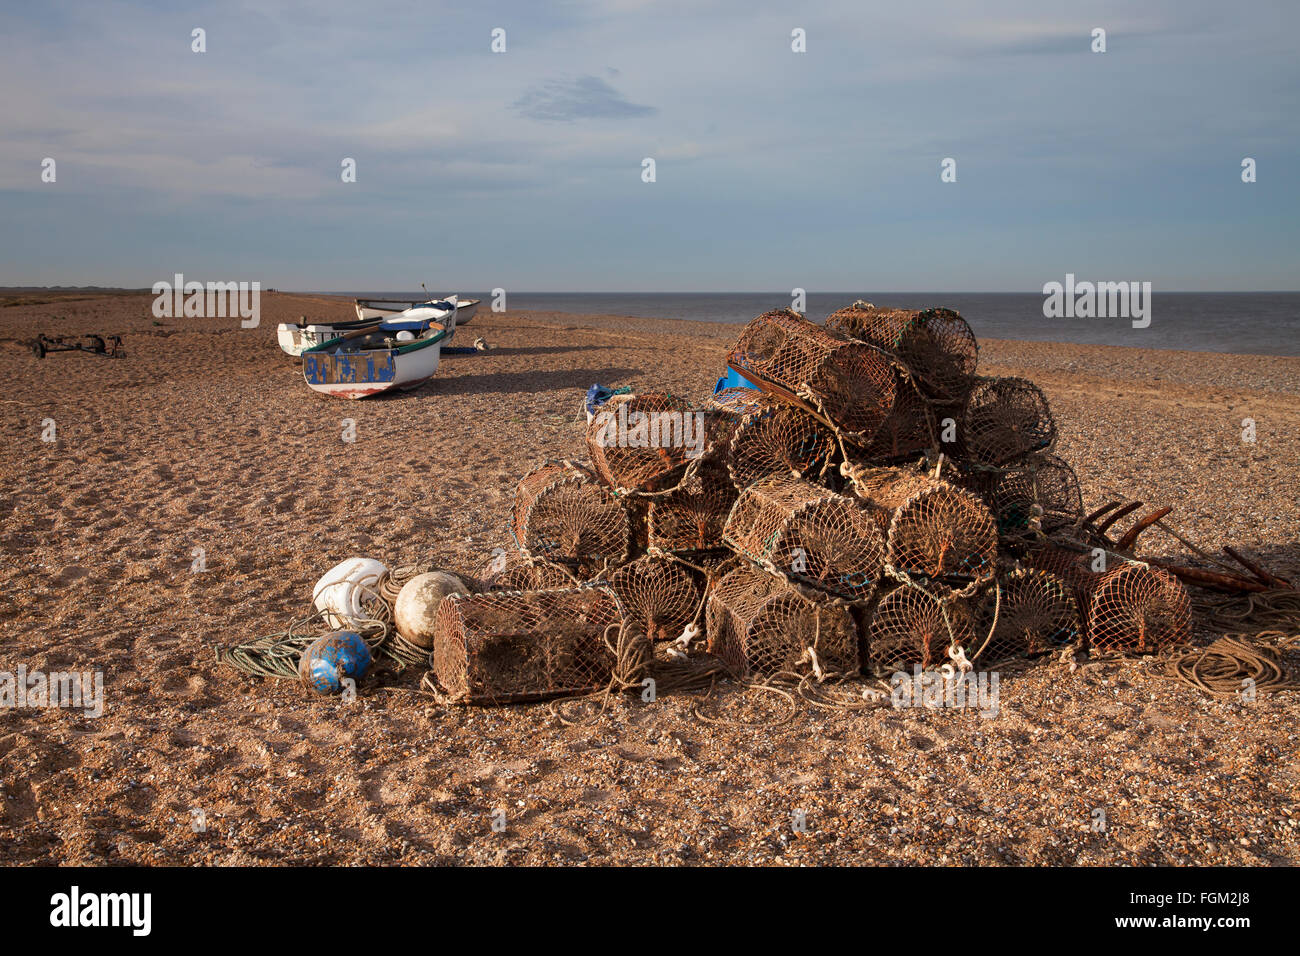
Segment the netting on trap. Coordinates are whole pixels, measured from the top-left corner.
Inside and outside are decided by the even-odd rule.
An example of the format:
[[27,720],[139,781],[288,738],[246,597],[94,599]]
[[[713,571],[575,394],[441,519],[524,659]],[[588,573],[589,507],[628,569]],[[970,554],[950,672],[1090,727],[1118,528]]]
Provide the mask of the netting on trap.
[[973,461],[987,466],[998,467],[1017,461],[1032,453],[1048,450],[1057,438],[1057,427],[1044,394],[1034,383],[1022,378],[1001,377],[979,379],[966,406],[960,441],[965,455]]
[[696,618],[704,592],[701,576],[676,561],[662,557],[645,556],[623,566],[609,577],[608,584],[618,597],[626,616],[640,625],[641,630],[651,641],[679,639],[684,629]]
[[652,499],[648,504],[646,526],[648,548],[685,556],[715,552],[722,548],[722,531],[737,494],[724,465],[708,461],[680,487],[667,495]]
[[1084,516],[1081,490],[1078,478],[1071,466],[1059,457],[1049,454],[1031,456],[1019,464],[998,471],[990,475],[990,486],[986,498],[998,521],[1000,531],[1005,534],[1029,530],[1035,521],[1045,534],[1077,523]]
[[593,466],[602,481],[622,494],[654,491],[672,487],[680,481],[692,461],[703,456],[709,443],[718,441],[716,433],[712,435],[703,410],[693,410],[686,401],[664,392],[644,392],[615,396],[599,409],[588,424],[586,440]]
[[569,568],[578,577],[586,578],[601,570],[619,565],[627,559],[630,545],[629,516],[619,499],[599,484],[588,470],[570,461],[546,462],[525,476],[517,486],[511,524],[512,534],[519,549],[530,559],[551,561]]
[[989,588],[982,597],[979,610],[977,632],[987,638],[987,643],[971,659],[982,664],[990,664],[1016,657],[1037,656],[1060,648],[1076,646],[1082,642],[1083,627],[1073,590],[1058,576],[1046,571],[1020,568],[999,577],[998,588]]
[[892,575],[931,590],[936,596],[969,595],[995,576],[998,546],[997,526],[991,512],[975,494],[927,474],[903,469],[855,469],[852,479],[858,495],[873,504],[876,521],[887,530],[887,562]]
[[861,302],[834,313],[827,318],[826,325],[853,338],[878,347],[900,360],[916,378],[927,395],[940,400],[959,400],[970,391],[974,379],[978,356],[978,343],[967,322],[955,311],[939,308],[918,311],[880,308]]
[[561,565],[542,560],[530,560],[521,551],[503,550],[491,558],[477,573],[476,579],[480,591],[525,591],[557,589],[571,587],[578,583],[571,572]]
[[1167,571],[1132,562],[1124,562],[1105,573],[1094,585],[1088,615],[1088,641],[1096,650],[1129,653],[1155,653],[1168,646],[1185,643],[1190,638],[1191,624],[1190,598],[1183,584]]
[[938,446],[938,435],[933,404],[923,395],[917,385],[906,376],[899,375],[894,406],[871,441],[862,447],[862,457],[877,461],[902,459]]
[[910,673],[918,664],[923,670],[936,668],[951,662],[948,652],[949,646],[970,647],[974,636],[974,614],[966,600],[941,601],[921,590],[904,585],[896,588],[883,597],[870,615],[865,656],[868,670],[876,676],[887,677],[896,672]]
[[758,481],[746,488],[734,505],[723,532],[723,540],[739,554],[759,564],[797,588],[850,601],[868,600],[883,569],[886,542],[879,526],[861,502],[800,479],[778,476]]
[[709,652],[720,658],[739,679],[754,676],[855,674],[858,670],[858,635],[853,619],[845,607],[811,602],[779,579],[749,565],[741,565],[722,577],[710,592],[706,609],[706,628]]
[[807,477],[824,469],[834,453],[835,442],[833,433],[814,417],[792,405],[773,400],[766,409],[743,418],[731,437],[728,467],[734,489],[741,492],[756,481],[775,475]]
[[607,642],[623,621],[615,593],[607,587],[580,587],[571,589],[525,592],[495,592],[446,598],[437,609],[433,661],[436,678],[453,702],[488,704],[525,702],[594,691],[608,686],[616,659]]
[[746,416],[759,413],[779,404],[779,400],[761,390],[742,386],[733,386],[713,394],[708,401],[711,409],[741,416]]
[[889,359],[881,350],[815,324],[789,310],[765,312],[746,326],[728,357],[728,363],[763,388],[801,404],[836,427],[845,439],[858,444],[870,441],[893,408],[897,379]]

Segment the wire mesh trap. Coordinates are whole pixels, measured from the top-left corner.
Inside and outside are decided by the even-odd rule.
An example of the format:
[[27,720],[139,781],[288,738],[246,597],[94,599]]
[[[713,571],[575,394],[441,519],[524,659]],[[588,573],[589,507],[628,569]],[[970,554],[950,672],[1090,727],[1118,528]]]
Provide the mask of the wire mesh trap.
[[517,485],[511,527],[515,542],[525,556],[533,560],[547,560],[564,566],[583,579],[603,569],[615,567],[627,560],[630,544],[629,516],[619,499],[599,484],[588,470],[569,461],[554,461],[545,463],[528,474]]
[[724,465],[717,462],[707,462],[679,488],[667,495],[653,499],[648,503],[646,523],[646,547],[685,556],[715,552],[722,548],[722,531],[737,494]]
[[520,703],[594,691],[609,685],[616,659],[606,637],[623,623],[618,601],[610,587],[589,587],[527,592],[493,592],[445,599],[438,608],[433,659],[435,677],[453,702],[479,704]]
[[969,392],[973,383],[978,357],[978,343],[968,324],[957,312],[939,307],[920,311],[879,308],[860,302],[834,313],[825,320],[827,327],[879,348],[894,356],[909,369],[929,397],[947,401],[960,400]]
[[807,477],[826,468],[834,451],[835,442],[833,433],[815,418],[798,408],[780,401],[770,400],[766,407],[743,418],[731,437],[728,470],[735,490],[742,491],[756,481],[774,475]]
[[855,674],[858,670],[858,635],[853,619],[844,607],[809,601],[778,578],[745,564],[724,575],[709,594],[706,611],[706,628],[709,652],[718,657],[738,678],[811,675],[820,677]]
[[861,455],[867,460],[886,461],[915,456],[919,452],[938,447],[938,436],[934,407],[909,377],[899,373],[894,406],[871,441],[863,447]]
[[911,672],[918,664],[924,671],[950,663],[949,646],[970,647],[974,636],[974,616],[970,605],[964,600],[941,601],[918,588],[902,585],[885,595],[870,614],[865,657],[867,668],[874,676],[887,677],[896,672]]
[[763,566],[797,588],[850,601],[869,600],[884,565],[886,538],[864,503],[799,479],[777,476],[753,483],[740,495],[724,527],[723,541],[738,553]]
[[640,625],[640,630],[652,641],[678,639],[688,624],[695,620],[703,597],[702,577],[675,560],[647,555],[625,565],[610,576],[608,583],[619,599],[626,616]]
[[693,412],[686,401],[664,392],[644,392],[613,396],[592,418],[587,427],[586,442],[594,468],[601,480],[620,493],[653,491],[674,484],[691,460],[693,447],[702,454],[704,440],[702,414]]
[[542,560],[531,560],[521,552],[503,549],[486,562],[475,576],[479,591],[525,591],[559,589],[575,586],[578,582],[569,570],[561,565]]
[[1079,481],[1072,467],[1059,457],[1049,454],[1031,456],[1017,465],[992,473],[989,482],[990,488],[986,498],[998,521],[999,530],[1006,535],[1029,530],[1035,521],[1045,534],[1078,523],[1084,517],[1082,496]]
[[858,495],[872,503],[877,522],[887,529],[887,563],[895,577],[928,588],[941,597],[954,592],[968,596],[995,575],[998,544],[997,528],[992,514],[977,496],[946,481],[918,472],[902,469],[881,468],[855,471],[852,478]]
[[896,378],[888,357],[879,349],[817,325],[788,309],[761,314],[746,326],[729,355],[728,363],[763,388],[799,403],[838,429],[846,440],[861,444],[870,441],[894,406]]
[[1001,576],[997,587],[985,591],[979,606],[977,633],[987,636],[987,643],[976,651],[973,661],[990,664],[1016,657],[1034,656],[1081,643],[1083,627],[1074,593],[1059,576],[1041,570],[1018,568]]
[[989,466],[998,467],[1017,461],[1032,453],[1049,449],[1057,438],[1057,428],[1044,393],[1033,383],[1021,377],[979,378],[967,404],[963,424],[959,438],[965,455],[974,461]]
[[1191,632],[1191,611],[1190,598],[1185,588],[1174,576],[1163,570],[1132,562],[1124,562],[1100,577],[1094,585],[1088,615],[1088,638],[1090,645],[1098,650],[1128,653],[1154,653],[1166,647],[1187,642]]

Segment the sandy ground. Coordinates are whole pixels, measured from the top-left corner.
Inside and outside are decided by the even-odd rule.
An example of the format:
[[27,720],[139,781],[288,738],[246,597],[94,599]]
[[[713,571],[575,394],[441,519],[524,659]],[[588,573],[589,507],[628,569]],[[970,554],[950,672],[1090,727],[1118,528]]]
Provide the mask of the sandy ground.
[[[1294,692],[1247,703],[1214,701],[1158,676],[1146,662],[1067,669],[1048,662],[1003,669],[1000,713],[888,710],[846,715],[807,708],[777,729],[724,728],[696,720],[692,696],[620,702],[591,727],[564,727],[544,706],[446,711],[411,693],[366,685],[354,705],[309,696],[293,683],[257,680],[215,665],[213,648],[279,629],[306,606],[314,579],[344,557],[366,553],[395,566],[427,558],[472,571],[501,542],[514,483],[536,458],[582,454],[579,399],[591,382],[664,388],[703,400],[737,326],[537,313],[480,314],[468,330],[496,346],[487,354],[447,357],[436,379],[414,394],[353,404],[313,395],[273,340],[277,321],[349,316],[349,303],[265,293],[261,328],[242,331],[235,320],[152,319],[149,295],[69,298],[0,308],[0,438],[5,442],[0,503],[0,670],[103,670],[106,712],[97,720],[69,710],[27,709],[0,713],[0,863],[316,863],[1284,863],[1300,863],[1300,741]],[[1243,545],[1280,573],[1300,573],[1300,359],[984,341],[982,371],[1030,376],[1045,388],[1062,427],[1058,452],[1077,467],[1089,505],[1113,496],[1175,505],[1173,520],[1200,541]],[[112,361],[76,353],[36,359],[25,345],[37,333],[123,332],[128,358]],[[704,709],[721,714],[776,712],[752,692],[725,690]],[[1245,417],[1256,421],[1256,442],[1241,441]],[[356,442],[342,441],[346,418],[355,420]],[[191,827],[193,809],[206,815],[206,832]],[[207,571],[191,570],[201,548]]]

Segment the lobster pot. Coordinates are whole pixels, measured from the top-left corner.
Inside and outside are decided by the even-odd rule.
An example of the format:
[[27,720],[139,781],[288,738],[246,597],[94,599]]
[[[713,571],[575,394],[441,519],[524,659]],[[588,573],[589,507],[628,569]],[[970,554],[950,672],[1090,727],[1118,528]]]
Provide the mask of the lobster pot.
[[713,394],[708,403],[710,409],[741,416],[756,414],[770,408],[777,400],[760,390],[748,387],[734,386]]
[[898,469],[876,469],[857,473],[853,479],[858,495],[874,504],[876,520],[887,529],[887,561],[896,573],[944,598],[953,592],[968,596],[996,574],[998,539],[994,516],[976,495],[945,481],[917,472]]
[[1065,647],[1072,647],[1081,643],[1083,626],[1073,591],[1060,576],[1044,571],[1032,569],[1016,569],[999,578],[1000,602],[996,588],[985,591],[980,607],[978,633],[980,641],[987,635],[987,642],[974,659],[982,664],[990,664],[1016,657],[1035,656]]
[[603,482],[621,493],[650,491],[674,485],[690,461],[693,447],[703,447],[703,415],[693,413],[685,400],[660,391],[614,396],[596,413],[588,424],[586,441],[594,468]]
[[899,586],[884,596],[871,614],[866,639],[865,658],[867,668],[873,675],[886,678],[897,672],[911,673],[917,665],[923,670],[937,668],[951,661],[948,652],[949,646],[970,647],[974,636],[973,611],[965,600],[940,601],[927,592],[908,586]]
[[967,404],[959,437],[964,454],[973,461],[988,466],[998,467],[1015,462],[1031,454],[1049,449],[1057,438],[1057,428],[1045,395],[1034,383],[1022,378],[1004,377],[979,379]]
[[556,589],[572,587],[578,583],[569,570],[561,565],[540,560],[534,562],[518,551],[503,551],[486,563],[477,573],[477,583],[480,591],[523,591]]
[[651,641],[677,639],[696,616],[704,591],[701,576],[670,559],[646,556],[629,563],[610,576],[608,583],[617,596],[627,617],[636,623]]
[[896,378],[888,357],[880,350],[813,323],[790,310],[767,312],[748,323],[728,357],[728,363],[762,386],[764,391],[771,391],[804,405],[837,429],[846,440],[860,444],[870,442],[891,411],[895,401]]
[[831,458],[835,448],[834,434],[815,418],[796,407],[776,400],[770,400],[766,407],[742,419],[732,435],[728,467],[731,481],[736,491],[743,491],[755,481],[772,476],[791,476],[806,477],[825,468]]
[[1191,624],[1190,598],[1183,584],[1166,571],[1132,562],[1125,562],[1103,574],[1095,584],[1088,613],[1088,637],[1090,645],[1100,651],[1117,651],[1125,653],[1155,653],[1169,646],[1185,643],[1190,638]]
[[723,576],[709,594],[706,610],[706,628],[709,652],[720,658],[737,677],[817,674],[852,674],[858,671],[858,633],[850,613],[843,607],[810,601],[774,576],[744,564]]
[[1163,570],[1109,555],[1110,564],[1105,571],[1093,570],[1091,552],[1078,553],[1057,547],[1048,546],[1034,550],[1024,559],[1028,565],[1055,573],[1071,588],[1086,623],[1085,638],[1088,646],[1104,652],[1151,653],[1168,646],[1186,642],[1190,638],[1191,620],[1190,598],[1185,588],[1174,576]]
[[433,664],[438,681],[454,702],[492,704],[523,702],[598,690],[609,684],[615,659],[606,642],[606,631],[623,623],[615,594],[607,587],[581,587],[569,589],[525,592],[495,592],[444,599],[438,610],[435,625]]
[[896,400],[893,408],[872,440],[863,449],[863,457],[874,460],[895,460],[914,456],[939,445],[933,405],[907,376],[900,373],[896,387]]
[[1006,534],[1028,530],[1036,516],[1042,529],[1046,534],[1074,524],[1083,518],[1083,503],[1079,480],[1069,464],[1055,455],[1034,455],[1019,464],[992,474],[986,499],[997,519],[1000,532]]
[[720,550],[723,527],[737,495],[724,466],[719,463],[706,463],[692,478],[668,495],[651,499],[648,505],[646,525],[648,547],[685,556],[706,554]]
[[516,544],[528,558],[561,564],[583,579],[603,569],[618,566],[627,560],[630,543],[630,518],[619,499],[599,484],[588,470],[569,462],[548,462],[526,475],[517,485],[511,527]]
[[959,401],[969,393],[974,380],[978,355],[978,343],[967,322],[955,311],[939,308],[918,311],[878,308],[868,303],[856,303],[831,315],[825,320],[828,327],[884,350],[904,364],[917,379],[928,396],[939,401]]
[[723,540],[737,553],[757,563],[798,588],[851,601],[869,600],[883,568],[886,541],[878,524],[861,502],[799,479],[775,476],[752,484],[739,496],[724,527]]

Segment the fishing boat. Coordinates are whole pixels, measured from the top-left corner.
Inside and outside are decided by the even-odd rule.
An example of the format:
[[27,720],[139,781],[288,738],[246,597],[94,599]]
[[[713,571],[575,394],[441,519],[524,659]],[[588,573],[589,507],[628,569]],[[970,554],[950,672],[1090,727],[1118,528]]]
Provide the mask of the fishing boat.
[[431,300],[425,301],[373,299],[355,299],[355,309],[359,320],[371,320],[385,318],[413,308],[438,305],[438,301],[456,300],[456,325],[462,326],[468,323],[474,316],[481,301],[477,299],[460,299],[454,295],[445,300]]
[[[338,322],[309,324],[281,323],[277,326],[277,339],[282,351],[296,358],[306,351],[353,331],[373,326],[380,320],[388,322],[395,331],[408,330],[419,333],[429,321],[445,325],[451,330],[447,338],[452,337],[460,315],[458,297],[453,295],[443,300],[409,304],[407,308],[393,312]],[[455,322],[446,321],[454,314]]]
[[323,343],[306,349],[302,354],[304,379],[312,390],[336,397],[358,399],[393,390],[412,390],[434,375],[439,367],[441,348],[454,331],[454,318],[444,324],[432,320],[414,326],[409,320],[385,320],[354,329]]

